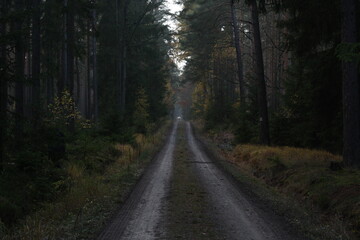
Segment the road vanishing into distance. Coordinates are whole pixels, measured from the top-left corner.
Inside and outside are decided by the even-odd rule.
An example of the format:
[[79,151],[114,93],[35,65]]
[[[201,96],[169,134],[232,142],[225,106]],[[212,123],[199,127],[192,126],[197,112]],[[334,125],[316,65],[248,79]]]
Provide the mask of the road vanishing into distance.
[[168,141],[149,167],[117,214],[99,236],[98,240],[133,239],[139,240],[162,239],[227,239],[250,240],[284,240],[307,239],[297,235],[283,219],[275,214],[265,206],[262,206],[241,188],[230,176],[217,166],[205,151],[204,146],[195,137],[190,123],[178,119],[173,125]]

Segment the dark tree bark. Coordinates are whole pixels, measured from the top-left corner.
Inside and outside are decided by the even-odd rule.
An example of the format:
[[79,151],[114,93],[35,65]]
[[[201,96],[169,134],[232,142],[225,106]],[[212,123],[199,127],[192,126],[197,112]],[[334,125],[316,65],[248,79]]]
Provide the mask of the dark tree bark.
[[85,98],[86,117],[87,119],[91,119],[92,115],[91,93],[91,86],[92,78],[91,80],[92,60],[92,49],[91,34],[90,29],[92,29],[92,24],[89,18],[87,25],[89,32],[88,30],[87,37],[87,77],[86,81]]
[[124,2],[120,0],[116,0],[116,15],[117,43],[117,53],[117,57],[116,62],[117,60],[116,67],[116,79],[117,77],[116,84],[116,91],[115,95],[116,101],[116,107],[120,112],[121,108],[121,103],[122,101],[121,96],[122,76],[122,70],[121,72],[122,65],[121,60],[122,62],[122,52],[121,54],[122,46],[122,41],[121,20],[120,22],[121,14],[121,6],[122,6],[121,2]]
[[67,28],[66,26],[68,40],[67,53],[66,51],[67,57],[67,73],[66,86],[68,89],[72,97],[74,94],[74,49],[75,45],[74,32],[75,25],[74,27],[74,1],[69,1],[68,5],[67,14],[67,23],[66,21]]
[[[15,79],[16,83],[15,90],[15,102],[16,100],[15,112],[16,116],[15,121],[15,125],[16,127],[15,132],[16,140],[19,141],[22,139],[23,129],[24,105],[23,107],[24,101],[24,43],[22,34],[22,30],[23,22],[22,17],[16,18],[15,29],[16,34],[15,41]],[[22,13],[23,11],[24,4],[22,0],[16,0],[15,4],[16,10]]]
[[234,31],[234,44],[236,49],[237,67],[237,71],[239,84],[240,90],[240,100],[241,104],[244,104],[246,99],[245,92],[245,87],[243,75],[243,70],[242,53],[240,45],[240,35],[238,21],[237,19],[235,5],[234,0],[231,0],[230,2],[232,21],[232,23]]
[[263,57],[261,40],[259,24],[259,19],[258,8],[256,0],[250,0],[251,12],[252,23],[253,29],[253,35],[255,59],[255,64],[257,84],[258,92],[259,116],[260,126],[260,143],[266,145],[270,145],[269,127],[268,114],[267,97],[265,80],[264,71]]
[[58,94],[60,96],[66,88],[68,91],[68,81],[69,80],[68,73],[69,73],[68,68],[68,55],[69,41],[68,32],[69,12],[68,14],[69,7],[68,0],[64,0],[64,9],[65,9],[64,13],[63,32],[64,36],[62,54],[61,56],[62,60],[62,76],[61,80],[58,81]]
[[117,11],[116,15],[117,19],[118,39],[118,54],[117,74],[118,78],[117,85],[117,104],[119,108],[120,114],[123,116],[125,112],[126,98],[126,80],[127,76],[126,71],[126,65],[127,39],[127,17],[128,7],[131,1],[132,0],[126,0],[124,1],[120,0],[117,4]]
[[[5,160],[5,140],[7,125],[7,101],[8,97],[7,88],[8,88],[7,83],[7,73],[6,66],[7,62],[6,45],[1,43],[0,48],[0,173],[3,169],[3,167]],[[5,15],[7,10],[6,8],[7,6],[6,1],[0,1],[0,11],[1,15]],[[6,36],[6,23],[0,23],[0,36]]]
[[63,76],[62,83],[60,80],[59,87],[59,91],[60,93],[66,89],[70,92],[71,96],[73,96],[74,86],[74,43],[75,45],[74,38],[74,1],[64,0],[64,6],[65,10],[64,17],[64,36],[63,57],[62,55],[63,61]]
[[[94,111],[93,109],[94,115],[94,119],[95,121],[98,120],[98,86],[97,67],[97,47],[96,28],[96,22],[97,16],[95,7],[94,6],[92,17],[92,23],[93,33],[92,44],[93,60],[92,58],[93,64],[93,76],[94,96]],[[95,4],[95,0],[94,0],[94,4]]]
[[33,82],[32,99],[32,118],[35,125],[38,121],[41,106],[40,103],[40,66],[41,42],[40,16],[41,13],[40,8],[40,0],[33,0],[33,4],[32,15],[33,13],[32,22],[32,78]]
[[54,79],[52,77],[48,77],[46,83],[46,98],[47,104],[49,104],[53,102],[54,96]]
[[77,106],[79,106],[79,105],[81,101],[80,97],[81,99],[80,93],[81,95],[81,86],[80,80],[81,82],[80,76],[80,72],[79,65],[80,59],[76,57],[74,61],[75,63],[75,73],[76,79],[75,77],[76,87],[76,95],[74,90],[74,98]]
[[[342,65],[343,79],[343,120],[344,124],[343,131],[343,141],[344,139],[343,156],[345,165],[352,167],[360,167],[360,109],[359,86],[359,82],[357,64],[355,60],[343,61]],[[342,0],[342,13],[343,17],[342,22],[342,43],[346,44],[357,43],[356,5],[356,0]]]
[[121,106],[120,110],[122,117],[125,113],[126,97],[126,87],[127,87],[126,83],[127,79],[126,66],[127,59],[126,53],[127,49],[125,41],[125,38],[124,40],[124,44],[123,44],[121,52],[122,52],[121,69]]
[[[68,40],[67,49],[66,56],[67,54],[67,73],[66,86],[69,92],[70,92],[70,96],[74,98],[74,66],[75,60],[74,56],[75,44],[74,33],[75,29],[74,10],[74,1],[69,1],[67,11],[67,23],[66,21],[67,28],[66,26]],[[71,131],[74,130],[75,126],[75,119],[71,117],[69,128]]]

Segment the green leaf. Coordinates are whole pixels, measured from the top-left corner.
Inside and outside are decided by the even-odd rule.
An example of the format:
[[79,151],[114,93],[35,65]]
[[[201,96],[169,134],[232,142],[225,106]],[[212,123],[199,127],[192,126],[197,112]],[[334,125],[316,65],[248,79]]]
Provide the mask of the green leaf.
[[348,62],[359,62],[360,58],[360,43],[342,43],[338,45],[336,49],[336,55],[341,61]]

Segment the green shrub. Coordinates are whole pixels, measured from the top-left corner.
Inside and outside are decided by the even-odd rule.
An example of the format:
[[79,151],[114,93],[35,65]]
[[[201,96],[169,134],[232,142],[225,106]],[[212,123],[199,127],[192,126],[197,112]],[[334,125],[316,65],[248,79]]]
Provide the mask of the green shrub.
[[18,206],[10,200],[6,198],[0,196],[0,235],[1,237],[1,232],[4,231],[5,227],[4,224],[9,225],[9,226],[15,223],[18,218],[22,215],[22,211],[20,206]]

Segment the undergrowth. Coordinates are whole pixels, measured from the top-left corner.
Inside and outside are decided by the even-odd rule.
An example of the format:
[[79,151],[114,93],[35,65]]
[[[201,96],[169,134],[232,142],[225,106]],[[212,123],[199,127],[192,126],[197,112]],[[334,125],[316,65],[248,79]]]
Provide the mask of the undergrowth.
[[54,182],[54,188],[59,191],[54,200],[45,202],[34,211],[21,220],[10,229],[0,221],[0,239],[7,240],[14,240],[71,239],[92,239],[96,237],[119,204],[124,198],[151,158],[162,145],[170,123],[166,123],[156,132],[148,137],[142,134],[134,134],[134,144],[125,144],[115,143],[99,138],[90,139],[85,136],[77,139],[71,146],[67,146],[69,157],[62,165],[63,176],[58,181]]
[[344,169],[341,167],[342,157],[324,151],[304,149],[288,147],[270,147],[254,145],[237,145],[232,151],[227,153],[227,158],[236,165],[239,169],[244,170],[267,184],[283,194],[292,196],[300,202],[306,202],[311,204],[323,214],[331,218],[335,217],[344,222],[350,232],[356,236],[360,236],[360,171],[352,169]]
[[302,200],[310,200],[324,212],[342,216],[347,219],[352,223],[354,231],[360,230],[360,171],[351,169],[342,169],[340,164],[342,160],[341,157],[322,151],[284,147],[270,147],[246,145],[238,145],[233,152],[233,161],[239,166],[252,172],[253,175],[264,180],[267,184],[271,185],[283,192],[297,194]]

